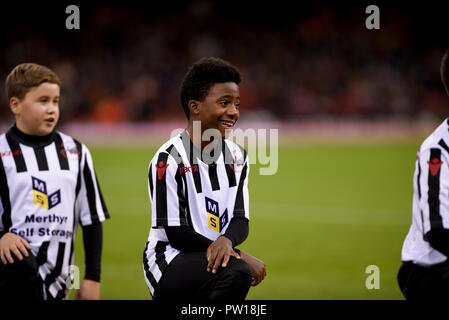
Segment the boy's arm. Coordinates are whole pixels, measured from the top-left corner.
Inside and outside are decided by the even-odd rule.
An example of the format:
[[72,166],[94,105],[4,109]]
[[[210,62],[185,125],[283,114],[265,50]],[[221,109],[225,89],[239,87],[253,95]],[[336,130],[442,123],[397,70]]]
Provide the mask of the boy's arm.
[[85,263],[86,267],[85,272],[85,279],[89,279],[100,283],[101,264],[102,246],[103,238],[102,225],[101,223],[97,223],[92,225],[82,227],[83,231],[83,239],[85,254]]
[[101,263],[102,241],[102,223],[97,223],[92,225],[82,227],[83,231],[83,240],[85,252],[85,263],[86,267],[84,280],[82,282],[79,290],[76,295],[77,300],[100,300],[100,283]]
[[232,244],[233,247],[237,246],[244,242],[246,239],[249,233],[249,220],[243,217],[233,217],[225,233],[224,232],[224,236],[231,240]]
[[77,195],[76,204],[76,209],[80,218],[80,223],[83,230],[83,238],[85,253],[85,258],[86,268],[85,277],[76,295],[75,299],[100,299],[100,282],[101,262],[102,240],[102,222],[110,217],[106,207],[101,191],[99,183],[95,172],[91,155],[88,149],[85,145],[77,144],[81,148],[80,169],[80,187]]
[[249,197],[248,188],[249,162],[246,152],[242,147],[242,155],[244,162],[245,160],[239,179],[233,213],[233,217],[229,226],[224,235],[220,237],[209,246],[207,253],[208,264],[207,269],[208,271],[212,270],[212,273],[216,273],[219,267],[226,267],[231,255],[240,260],[240,255],[234,249],[235,246],[243,242],[246,238],[249,232],[248,224],[249,216]]
[[[214,242],[206,237],[198,233],[190,227],[182,225],[184,226],[165,226],[164,228],[168,238],[170,245],[174,248],[184,252],[205,251]],[[246,238],[249,231],[248,224],[248,220],[244,218],[233,218],[230,223],[228,228],[223,236],[231,240],[233,247],[242,243]]]
[[191,228],[187,226],[165,226],[164,229],[166,233],[169,242],[172,247],[181,251],[186,252],[205,251],[213,241],[196,232],[196,231]]
[[258,285],[265,277],[266,275],[266,267],[264,262],[247,253],[240,250],[240,255],[242,260],[246,262],[249,266],[252,272],[253,278],[251,285],[254,286]]

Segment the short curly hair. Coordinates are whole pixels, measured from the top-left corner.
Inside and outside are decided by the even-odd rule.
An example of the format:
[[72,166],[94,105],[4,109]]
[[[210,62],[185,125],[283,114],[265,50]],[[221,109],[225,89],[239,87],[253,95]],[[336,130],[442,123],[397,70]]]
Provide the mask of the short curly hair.
[[208,94],[212,86],[217,83],[233,82],[237,84],[241,83],[241,76],[239,70],[229,62],[215,57],[207,57],[201,59],[193,64],[189,69],[183,79],[180,92],[181,103],[188,120],[190,115],[188,103],[192,100],[203,101]]

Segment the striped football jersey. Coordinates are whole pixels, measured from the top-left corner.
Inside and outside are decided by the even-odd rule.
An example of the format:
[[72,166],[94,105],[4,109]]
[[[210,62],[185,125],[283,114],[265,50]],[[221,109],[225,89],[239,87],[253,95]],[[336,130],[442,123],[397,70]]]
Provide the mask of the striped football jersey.
[[144,251],[143,264],[146,282],[153,297],[155,286],[160,279],[166,268],[180,251],[170,246],[163,226],[188,226],[198,233],[213,241],[225,232],[233,216],[249,219],[249,205],[248,184],[249,164],[246,151],[232,141],[224,140],[218,143],[211,157],[208,161],[201,157],[200,151],[193,145],[186,130],[160,147],[151,161],[149,167],[148,188],[152,211],[152,224],[148,240]]
[[38,272],[44,284],[44,297],[63,298],[68,295],[67,285],[70,274],[69,270],[74,261],[74,253],[73,248],[78,224],[85,226],[103,221],[109,217],[95,172],[91,155],[86,146],[69,136],[57,131],[45,137],[27,136],[14,127],[0,136],[0,228],[18,235],[29,242],[38,264]]
[[402,249],[401,261],[411,261],[416,264],[423,266],[428,266],[443,262],[448,259],[445,255],[431,246],[426,235],[430,230],[443,229],[449,229],[449,121],[447,118],[422,144],[417,155],[415,165],[415,170],[413,180],[413,191],[412,224],[406,237]]

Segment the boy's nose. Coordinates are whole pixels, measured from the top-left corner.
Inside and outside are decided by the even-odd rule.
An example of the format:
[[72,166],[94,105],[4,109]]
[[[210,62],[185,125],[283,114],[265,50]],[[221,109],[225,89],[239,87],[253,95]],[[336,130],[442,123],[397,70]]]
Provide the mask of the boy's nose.
[[227,112],[229,116],[236,117],[238,117],[239,113],[239,111],[235,105],[236,104],[232,104],[232,105],[229,109],[228,107],[228,112]]

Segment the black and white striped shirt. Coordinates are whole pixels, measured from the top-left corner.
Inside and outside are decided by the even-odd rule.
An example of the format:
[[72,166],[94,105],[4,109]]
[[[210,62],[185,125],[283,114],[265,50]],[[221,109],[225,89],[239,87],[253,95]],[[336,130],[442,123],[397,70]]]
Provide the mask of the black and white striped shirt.
[[45,137],[30,136],[21,132],[14,126],[7,133],[0,135],[0,228],[19,235],[30,243],[39,267],[38,271],[45,287],[44,297],[64,298],[68,293],[66,282],[69,275],[69,266],[73,264],[74,254],[73,247],[78,224],[85,226],[103,221],[109,217],[95,173],[91,156],[87,147],[71,137],[56,131]]
[[413,182],[414,187],[412,224],[404,242],[402,250],[402,261],[409,261],[422,266],[428,266],[443,262],[447,260],[447,256],[433,246],[429,240],[429,236],[432,232],[445,230],[449,229],[449,121],[447,118],[422,144],[417,154]]
[[229,223],[233,217],[241,217],[249,220],[249,205],[248,184],[249,164],[246,151],[236,144],[228,140],[222,140],[221,148],[217,149],[211,162],[203,161],[199,151],[193,145],[187,132],[184,131],[161,146],[151,161],[149,167],[148,189],[152,210],[152,226],[144,253],[144,270],[146,282],[153,297],[155,286],[160,279],[167,266],[180,251],[170,246],[164,226],[188,226],[196,232],[213,241],[226,232]]

